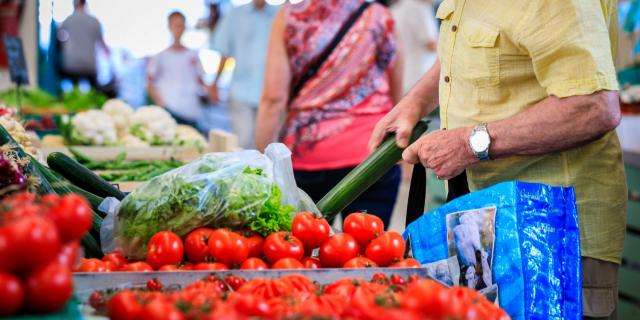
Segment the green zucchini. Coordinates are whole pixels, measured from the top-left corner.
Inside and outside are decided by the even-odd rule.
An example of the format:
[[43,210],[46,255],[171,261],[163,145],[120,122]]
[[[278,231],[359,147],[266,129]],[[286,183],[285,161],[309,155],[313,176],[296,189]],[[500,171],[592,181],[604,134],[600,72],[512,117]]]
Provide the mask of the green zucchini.
[[52,152],[47,158],[47,162],[50,168],[58,173],[80,188],[100,197],[113,197],[121,201],[125,196],[122,192],[105,180],[100,177],[90,170],[76,161],[64,154],[59,152]]
[[[391,134],[385,140],[374,152],[359,165],[350,172],[317,203],[318,208],[328,220],[332,219],[383,176],[387,172],[401,159],[403,150],[396,145],[395,139],[395,135]],[[424,120],[419,122],[413,130],[410,139],[411,143],[418,139],[427,130],[429,121]]]
[[87,233],[86,235],[82,237],[81,242],[81,244],[84,249],[85,257],[90,258],[102,258],[103,254],[101,250],[100,246],[96,240],[91,234]]

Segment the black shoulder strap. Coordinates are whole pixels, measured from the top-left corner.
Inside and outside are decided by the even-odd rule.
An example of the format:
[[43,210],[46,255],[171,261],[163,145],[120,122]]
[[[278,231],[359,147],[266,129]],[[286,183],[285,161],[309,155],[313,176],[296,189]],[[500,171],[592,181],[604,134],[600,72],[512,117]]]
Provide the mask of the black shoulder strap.
[[[425,212],[426,188],[426,168],[420,163],[418,163],[413,166],[413,170],[410,184],[405,225],[407,226],[414,221],[421,217]],[[447,181],[448,186],[448,190],[446,202],[449,202],[470,192],[467,181],[466,171],[464,171],[460,174],[452,178]]]
[[424,213],[426,197],[426,189],[427,185],[426,174],[426,168],[419,162],[413,166],[408,198],[405,225],[407,226],[414,221],[421,217]]
[[341,41],[346,34],[371,3],[369,0],[366,0],[349,18],[342,26],[329,44],[311,63],[307,69],[292,85],[289,98],[289,102],[292,102],[306,83],[309,80],[315,75],[326,60]]

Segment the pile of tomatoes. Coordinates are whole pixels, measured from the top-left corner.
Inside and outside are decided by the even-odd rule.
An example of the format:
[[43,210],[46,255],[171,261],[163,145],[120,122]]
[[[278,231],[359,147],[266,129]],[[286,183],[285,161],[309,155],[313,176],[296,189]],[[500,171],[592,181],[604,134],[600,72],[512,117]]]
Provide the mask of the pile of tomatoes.
[[285,231],[273,233],[264,238],[255,233],[223,229],[199,228],[192,231],[183,239],[174,233],[166,231],[159,232],[152,237],[147,246],[146,260],[129,263],[121,253],[110,253],[101,260],[95,259],[83,259],[75,271],[82,272],[136,271],[218,270],[241,269],[248,270],[317,268],[325,267],[332,268],[399,267],[419,267],[420,263],[413,259],[404,259],[406,244],[398,232],[385,231],[382,221],[375,215],[359,212],[348,215],[344,221],[343,232],[332,235],[329,224],[323,217],[309,212],[300,212],[293,220],[291,232]]
[[21,193],[3,200],[0,204],[0,316],[14,315],[21,312],[30,313],[50,313],[60,310],[69,299],[72,293],[72,283],[71,268],[76,262],[79,252],[79,241],[92,225],[92,213],[90,207],[84,198],[76,195],[66,195],[61,197],[56,195],[48,195],[38,198],[33,194]]
[[154,279],[149,281],[146,289],[127,289],[113,294],[97,291],[90,298],[90,303],[99,313],[108,315],[111,319],[124,320],[146,319],[151,320],[162,319],[171,320],[194,319],[357,319],[487,319],[509,319],[508,315],[500,308],[487,300],[475,290],[461,287],[447,288],[432,280],[415,277],[404,278],[397,275],[388,276],[377,272],[370,281],[353,278],[345,278],[326,285],[320,285],[304,276],[294,274],[275,279],[259,278],[248,280],[232,275],[221,278],[211,275],[180,290],[164,290],[161,283]]

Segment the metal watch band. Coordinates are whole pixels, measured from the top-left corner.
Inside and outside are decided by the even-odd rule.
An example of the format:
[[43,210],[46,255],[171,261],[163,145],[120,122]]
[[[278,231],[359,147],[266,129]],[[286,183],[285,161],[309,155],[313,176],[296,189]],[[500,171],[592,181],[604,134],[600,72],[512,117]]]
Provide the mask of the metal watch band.
[[[474,149],[473,151],[476,156],[479,160],[484,161],[489,160],[489,151],[491,142],[489,139],[489,143],[486,149],[477,153]],[[473,131],[472,135],[477,132],[483,131],[487,133],[488,136],[489,134],[487,128],[487,123],[481,123],[474,128]]]

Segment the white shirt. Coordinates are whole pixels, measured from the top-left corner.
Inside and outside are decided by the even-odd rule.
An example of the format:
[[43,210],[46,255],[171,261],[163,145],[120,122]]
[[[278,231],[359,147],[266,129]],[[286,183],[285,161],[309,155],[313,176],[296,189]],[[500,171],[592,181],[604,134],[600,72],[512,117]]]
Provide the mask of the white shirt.
[[397,36],[402,49],[404,61],[403,84],[403,90],[405,93],[426,73],[436,60],[437,56],[437,51],[428,51],[427,44],[430,40],[437,42],[438,34],[437,24],[435,19],[435,15],[431,1],[423,0],[401,0],[392,7],[392,13],[396,24]]
[[185,49],[180,49],[168,48],[151,58],[148,67],[148,73],[154,81],[158,92],[164,100],[165,106],[169,111],[188,120],[197,120],[201,115],[201,104],[199,96],[202,90],[199,80],[203,73],[202,67],[196,51]]

